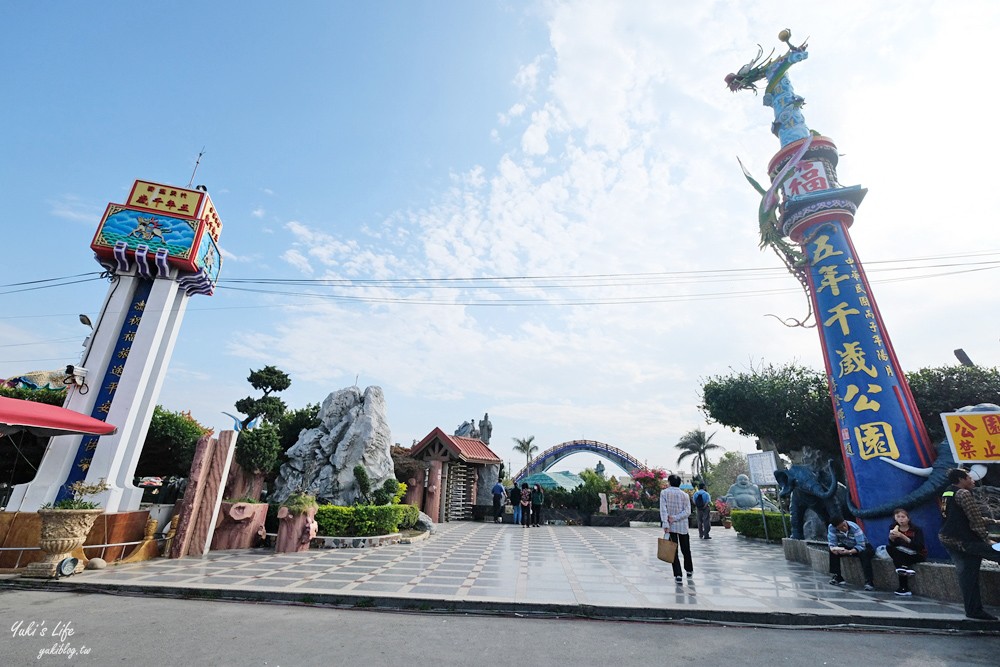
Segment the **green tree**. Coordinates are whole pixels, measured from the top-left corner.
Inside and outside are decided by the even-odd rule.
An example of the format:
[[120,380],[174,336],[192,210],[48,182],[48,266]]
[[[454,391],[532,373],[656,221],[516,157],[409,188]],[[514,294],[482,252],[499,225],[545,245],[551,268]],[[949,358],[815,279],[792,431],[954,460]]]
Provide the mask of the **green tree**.
[[15,388],[3,385],[2,381],[0,381],[0,396],[36,402],[59,406],[62,406],[68,393],[64,390]]
[[302,408],[284,411],[278,423],[281,445],[283,452],[296,444],[302,430],[317,428],[321,424],[318,416],[320,405],[311,403]]
[[244,471],[256,477],[261,477],[260,481],[276,467],[280,451],[280,437],[277,425],[265,422],[252,429],[245,429],[239,433],[234,458]]
[[745,436],[758,438],[765,443],[773,445],[780,453],[786,454],[807,444],[827,452],[831,456],[839,456],[840,448],[825,374],[791,362],[783,366],[763,365],[746,372],[708,378],[703,384],[701,409],[711,422],[722,424]]
[[195,448],[199,439],[204,435],[212,431],[196,421],[189,412],[174,412],[157,405],[153,413],[136,470],[136,476],[186,477],[189,472]]
[[359,502],[368,503],[371,492],[371,482],[366,469],[363,465],[359,464],[352,469],[359,488]]
[[296,444],[302,431],[318,427],[321,423],[318,417],[319,405],[310,403],[303,408],[284,411],[278,423],[279,437],[280,443],[278,453],[278,461],[270,473],[266,476],[269,481],[276,476],[281,466],[287,462],[287,451]]
[[1000,371],[996,368],[972,367],[959,365],[955,366],[922,369],[912,373],[907,373],[907,379],[922,419],[932,442],[940,442],[945,436],[944,428],[940,417],[941,412],[953,412],[962,407],[982,403],[1000,404]]
[[611,487],[611,480],[600,475],[593,468],[588,468],[579,472],[579,476],[584,480],[584,485],[597,493],[610,493]]
[[706,487],[713,499],[719,499],[727,494],[730,486],[734,483],[739,474],[750,474],[746,456],[740,452],[726,451],[718,462],[711,465],[705,477]]
[[[264,480],[276,471],[283,451],[280,425],[287,408],[283,400],[271,394],[287,389],[292,382],[287,374],[273,366],[267,366],[259,370],[252,370],[247,379],[253,388],[264,393],[259,399],[248,396],[234,403],[237,410],[246,415],[242,422],[242,428],[237,439],[234,456],[239,468],[231,471],[226,487],[227,497],[258,499],[262,491]],[[260,417],[256,427],[252,429],[246,428]]]
[[[779,453],[786,454],[807,444],[825,451],[833,458],[839,459],[840,450],[826,376],[820,372],[792,363],[782,366],[764,365],[748,372],[712,377],[703,383],[702,410],[710,420],[731,428],[743,435],[757,438],[766,444],[773,444]],[[907,380],[923,422],[932,442],[938,442],[945,436],[939,414],[983,402],[1000,403],[1000,370],[995,368],[948,366],[922,369],[907,374]]]
[[234,405],[238,411],[247,415],[241,423],[244,428],[259,417],[276,424],[280,422],[287,408],[283,400],[271,394],[286,390],[291,385],[291,380],[287,374],[273,366],[267,366],[259,370],[251,370],[250,374],[247,379],[253,388],[264,393],[260,398],[246,397],[237,401]]
[[533,435],[525,438],[513,438],[514,442],[515,442],[514,451],[522,453],[526,455],[526,465],[530,465],[532,454],[538,451],[538,447],[532,444],[535,438]]
[[677,457],[678,465],[688,457],[693,457],[692,470],[695,477],[702,479],[709,469],[708,452],[715,449],[720,449],[720,445],[710,442],[716,433],[708,435],[701,429],[693,429],[687,433],[675,444],[675,448],[683,452]]

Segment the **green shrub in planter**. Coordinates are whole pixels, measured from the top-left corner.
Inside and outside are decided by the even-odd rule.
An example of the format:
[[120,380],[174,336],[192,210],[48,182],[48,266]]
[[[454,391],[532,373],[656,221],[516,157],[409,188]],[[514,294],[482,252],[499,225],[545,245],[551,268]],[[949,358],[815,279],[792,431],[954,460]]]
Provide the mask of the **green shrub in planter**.
[[374,491],[371,496],[373,504],[379,505],[394,504],[398,504],[401,499],[406,492],[406,485],[393,478],[385,480],[382,486]]
[[[747,537],[765,539],[764,526],[761,512],[756,510],[732,510],[731,517],[733,528],[740,534]],[[790,521],[786,516],[783,522],[781,513],[775,512],[763,512],[767,522],[767,536],[770,540],[775,541],[787,536],[784,525]]]
[[408,505],[358,505],[347,507],[331,505],[320,505],[315,518],[319,526],[318,534],[322,536],[339,537],[362,537],[395,533],[401,528],[411,528],[416,522],[419,516],[419,512],[416,507]]

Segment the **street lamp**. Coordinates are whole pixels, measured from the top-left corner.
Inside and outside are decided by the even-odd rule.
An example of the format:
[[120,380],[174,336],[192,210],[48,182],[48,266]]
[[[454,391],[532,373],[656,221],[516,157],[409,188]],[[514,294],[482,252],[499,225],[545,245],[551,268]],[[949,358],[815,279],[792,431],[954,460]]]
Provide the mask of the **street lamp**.
[[954,350],[954,354],[963,366],[974,367],[976,366],[962,348]]

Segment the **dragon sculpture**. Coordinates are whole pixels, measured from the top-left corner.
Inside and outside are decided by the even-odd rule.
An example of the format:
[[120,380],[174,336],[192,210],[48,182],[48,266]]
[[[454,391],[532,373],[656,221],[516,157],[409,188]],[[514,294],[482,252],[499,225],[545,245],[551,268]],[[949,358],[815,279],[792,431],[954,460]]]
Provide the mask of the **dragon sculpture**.
[[797,47],[790,43],[791,31],[787,29],[779,33],[779,39],[788,45],[789,52],[778,58],[773,58],[774,50],[765,59],[762,46],[758,45],[758,54],[736,72],[726,76],[725,81],[729,89],[734,92],[749,90],[757,94],[757,82],[766,79],[768,83],[765,89],[764,104],[774,109],[775,120],[772,124],[772,131],[784,145],[800,139],[807,139],[795,155],[774,178],[770,188],[764,188],[750,173],[742,162],[737,158],[746,179],[762,197],[758,212],[761,249],[770,248],[782,261],[791,274],[796,277],[807,297],[809,311],[803,319],[775,317],[787,326],[814,327],[813,315],[805,267],[806,259],[799,249],[784,239],[778,220],[779,207],[778,194],[786,180],[794,175],[796,167],[811,146],[812,137],[818,134],[808,129],[800,109],[805,103],[804,98],[795,94],[787,75],[788,68],[808,57],[806,41]]

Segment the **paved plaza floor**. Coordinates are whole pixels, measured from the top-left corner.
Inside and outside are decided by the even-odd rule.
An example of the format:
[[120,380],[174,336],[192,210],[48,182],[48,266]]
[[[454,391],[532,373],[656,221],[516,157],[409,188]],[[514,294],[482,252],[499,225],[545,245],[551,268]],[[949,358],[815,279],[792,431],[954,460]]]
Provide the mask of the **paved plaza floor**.
[[[568,526],[523,527],[506,524],[456,522],[439,525],[427,540],[367,549],[317,549],[295,554],[279,554],[263,549],[211,552],[203,558],[163,559],[81,573],[72,577],[33,585],[50,588],[167,595],[454,611],[541,613],[652,620],[693,620],[771,625],[856,625],[1000,632],[1000,625],[966,620],[961,605],[919,597],[901,598],[888,591],[866,592],[855,587],[839,588],[828,584],[829,575],[785,559],[780,546],[740,537],[732,530],[713,528],[711,540],[691,539],[695,572],[681,585],[675,584],[670,565],[656,559],[656,539],[662,532],[654,527],[617,528]],[[7,576],[0,586],[32,586],[27,580]]]

